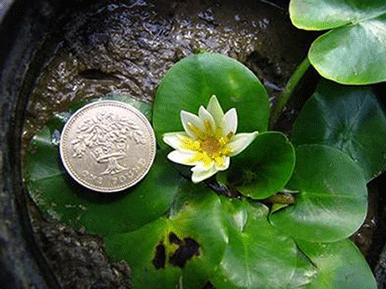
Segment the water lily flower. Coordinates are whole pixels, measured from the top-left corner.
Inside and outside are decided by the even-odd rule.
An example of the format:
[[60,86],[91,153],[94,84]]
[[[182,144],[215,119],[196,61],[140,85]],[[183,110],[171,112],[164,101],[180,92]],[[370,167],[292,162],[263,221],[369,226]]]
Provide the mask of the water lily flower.
[[193,171],[192,180],[195,184],[210,177],[219,171],[226,170],[229,166],[231,157],[240,153],[254,140],[258,133],[257,131],[252,133],[236,133],[238,123],[236,109],[233,108],[224,113],[215,95],[213,95],[210,100],[206,109],[202,105],[199,109],[198,116],[186,111],[182,110],[180,114],[184,132],[178,132],[164,133],[163,138],[164,142],[176,149],[167,155],[168,159],[177,163],[190,166],[194,166],[191,170]]

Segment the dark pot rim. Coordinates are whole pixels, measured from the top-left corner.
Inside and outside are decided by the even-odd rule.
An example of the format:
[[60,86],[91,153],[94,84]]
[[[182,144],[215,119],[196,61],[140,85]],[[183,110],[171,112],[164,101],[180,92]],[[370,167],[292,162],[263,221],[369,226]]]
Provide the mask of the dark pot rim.
[[[22,123],[28,95],[38,73],[28,73],[28,79],[24,78],[28,69],[30,71],[39,66],[46,55],[35,56],[34,52],[39,50],[48,35],[47,31],[53,30],[58,23],[57,16],[79,4],[86,5],[99,1],[63,0],[54,1],[44,0],[38,1],[16,0],[4,0],[0,7],[0,34],[5,41],[0,42],[0,193],[0,269],[1,288],[61,288],[38,245],[34,240],[27,207],[26,197],[19,181],[21,177],[20,157],[20,148],[22,128]],[[30,25],[29,21],[36,19],[37,25]],[[281,4],[290,2],[285,0],[276,0]],[[386,276],[382,271],[381,276]]]

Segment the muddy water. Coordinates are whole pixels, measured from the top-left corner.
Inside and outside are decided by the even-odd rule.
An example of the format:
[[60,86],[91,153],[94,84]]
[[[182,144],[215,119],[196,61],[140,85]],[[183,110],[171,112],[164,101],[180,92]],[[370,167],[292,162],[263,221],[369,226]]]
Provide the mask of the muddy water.
[[[109,93],[126,93],[150,103],[154,100],[157,86],[168,69],[181,58],[201,50],[221,53],[235,58],[247,65],[258,76],[269,92],[271,102],[275,103],[277,97],[297,65],[305,56],[311,40],[306,40],[309,34],[296,30],[290,23],[286,8],[263,1],[215,1],[207,0],[151,1],[137,0],[135,1],[113,1],[109,4],[91,5],[87,10],[70,13],[63,23],[63,30],[57,32],[48,46],[55,48],[45,64],[29,99],[23,135],[24,150],[34,134],[57,112],[65,111],[72,103],[82,100],[100,97]],[[104,254],[100,236],[87,236],[82,232],[76,232],[64,226],[52,223],[42,218],[32,203],[30,209],[35,232],[43,250],[64,288],[117,288],[129,286],[128,278],[130,271],[126,263],[110,264]]]
[[27,141],[54,113],[65,110],[71,103],[81,100],[99,97],[111,92],[126,93],[151,103],[156,92],[157,85],[170,67],[180,59],[194,52],[202,50],[221,53],[235,58],[244,63],[255,72],[273,96],[282,89],[295,67],[305,55],[310,42],[304,41],[305,37],[290,24],[286,9],[258,1],[239,1],[228,4],[217,4],[221,1],[158,1],[154,4],[136,0],[133,4],[127,3],[93,6],[86,12],[72,13],[61,35],[62,40],[58,45],[56,51],[42,72],[30,97],[25,126],[24,137]]

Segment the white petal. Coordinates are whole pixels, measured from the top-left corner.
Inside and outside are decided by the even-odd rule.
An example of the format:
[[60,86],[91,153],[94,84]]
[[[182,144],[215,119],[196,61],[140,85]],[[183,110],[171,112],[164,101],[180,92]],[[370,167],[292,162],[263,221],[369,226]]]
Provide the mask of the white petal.
[[194,163],[192,163],[192,159],[194,158],[195,152],[189,151],[185,151],[175,150],[168,154],[167,157],[170,160],[176,163],[182,164],[185,165],[194,165]]
[[222,109],[215,95],[213,95],[210,100],[207,107],[207,111],[212,115],[215,122],[217,126],[221,125],[222,120],[224,116],[223,110]]
[[222,136],[225,137],[231,132],[234,134],[236,133],[238,122],[236,109],[235,108],[231,108],[233,109],[228,110],[224,116],[222,122],[221,127],[222,125]]
[[210,165],[206,167],[201,164],[203,163],[198,163],[190,170],[192,171],[201,172],[211,170],[214,165],[212,162]]
[[186,138],[190,138],[186,132],[173,132],[169,133],[165,133],[163,136],[163,141],[170,146],[175,149],[185,150],[184,149],[183,144],[184,144],[183,140]]
[[235,135],[232,139],[227,145],[227,147],[231,149],[232,153],[231,152],[230,156],[234,156],[240,153],[255,139],[258,134],[258,132],[254,132],[252,133],[242,133]]
[[202,181],[214,175],[217,171],[214,165],[208,170],[195,170],[194,171],[195,167],[191,170],[193,171],[192,177],[192,181],[193,183],[197,183]]
[[222,171],[228,169],[228,168],[230,164],[230,157],[226,156],[223,156],[225,157],[221,157],[223,158],[222,163],[219,163],[215,161],[215,166],[218,171]]
[[180,114],[181,118],[182,126],[183,124],[184,129],[189,136],[195,139],[199,137],[200,137],[200,133],[204,132],[205,127],[204,126],[204,122],[197,116],[189,112],[184,111],[182,110]]
[[199,117],[204,123],[206,129],[205,132],[209,132],[207,131],[209,128],[211,134],[213,134],[216,132],[217,128],[217,127],[213,118],[211,114],[202,106],[199,109]]
[[191,171],[205,171],[209,170],[214,166],[214,162],[212,161],[206,165],[204,161],[198,161],[194,163],[195,167],[191,169],[193,170]]

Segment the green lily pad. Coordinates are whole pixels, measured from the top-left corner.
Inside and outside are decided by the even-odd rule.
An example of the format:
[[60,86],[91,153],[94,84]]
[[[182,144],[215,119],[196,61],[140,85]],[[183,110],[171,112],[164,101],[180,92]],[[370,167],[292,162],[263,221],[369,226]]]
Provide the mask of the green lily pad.
[[[104,238],[106,251],[113,261],[117,261],[126,260],[131,268],[132,279],[132,283],[137,289],[145,288],[152,288],[156,289],[169,288],[176,288],[182,275],[181,270],[178,266],[168,266],[168,260],[169,254],[175,252],[178,247],[169,243],[169,239],[168,235],[173,229],[167,218],[161,218],[141,228],[137,231],[122,234],[110,235]],[[168,248],[171,252],[167,252]]]
[[377,285],[374,277],[366,261],[359,250],[356,247],[350,240],[346,239],[338,242],[330,243],[314,243],[303,241],[299,241],[299,245],[303,252],[310,258],[317,268],[317,273],[313,281],[309,285],[301,288],[316,289],[334,288],[351,289],[376,289]]
[[367,210],[367,193],[366,182],[360,169],[348,155],[332,147],[320,145],[302,145],[295,150],[297,158],[294,173],[287,186],[292,191],[298,191],[295,204],[274,212],[270,216],[271,223],[285,233],[297,239],[303,239],[308,241],[331,242],[346,238],[354,233],[361,225],[365,218]]
[[[32,140],[26,157],[25,168],[25,180],[29,193],[41,211],[56,220],[65,222],[76,228],[84,227],[88,232],[103,234],[119,233],[134,230],[158,218],[168,210],[177,192],[180,178],[167,161],[161,157],[157,157],[147,176],[138,185],[119,193],[107,195],[90,191],[75,183],[67,173],[63,167],[60,159],[58,147],[61,129],[71,113],[64,113],[57,116],[44,127]],[[75,109],[69,111],[73,113]]]
[[317,273],[317,268],[307,256],[298,248],[297,251],[297,259],[296,268],[294,274],[291,279],[290,282],[285,288],[295,289],[296,288],[306,288],[306,285],[310,284],[314,279]]
[[318,87],[315,93],[305,105],[295,123],[295,128],[291,139],[296,145],[307,144],[323,144],[335,147],[347,153],[361,167],[367,181],[369,181],[386,169],[386,116],[372,88],[368,86],[343,86],[327,81],[322,81]]
[[231,168],[226,172],[228,184],[236,187],[242,194],[255,199],[262,199],[267,198],[282,189],[291,177],[295,164],[295,150],[291,143],[284,134],[277,132],[265,132],[258,135],[249,147],[239,155],[231,159]]
[[323,30],[335,28],[351,24],[358,24],[362,21],[379,17],[381,15],[386,14],[386,5],[385,1],[359,0],[352,0],[348,1],[340,0],[291,0],[289,11],[292,22],[298,28],[310,30]]
[[210,280],[217,289],[240,288],[286,288],[285,285],[289,283],[295,271],[297,259],[297,250],[296,245],[292,238],[284,235],[270,225],[267,219],[269,208],[257,202],[254,207],[245,200],[230,199],[224,199],[223,203],[228,240],[223,257],[220,264],[216,275]]
[[143,227],[136,231],[124,234],[110,235],[105,237],[105,244],[106,250],[113,260],[126,260],[132,271],[132,282],[135,288],[158,288],[162,289],[173,288],[182,283],[184,288],[201,288],[208,280],[220,262],[223,254],[226,240],[225,230],[221,220],[221,203],[218,196],[203,186],[187,183],[181,187],[180,193],[187,196],[178,211],[167,217],[163,217]]
[[216,95],[224,112],[232,108],[236,108],[238,116],[238,132],[250,132],[257,131],[262,132],[267,130],[269,111],[269,105],[267,93],[264,87],[253,73],[246,67],[236,60],[220,54],[208,53],[200,53],[184,58],[172,67],[165,76],[158,89],[154,104],[153,124],[160,147],[166,147],[162,140],[162,135],[167,132],[183,131],[180,116],[180,111],[184,110],[197,115],[200,105],[206,107],[212,95]]
[[323,77],[344,84],[368,84],[381,82],[386,80],[386,5],[385,1],[357,0],[348,1],[340,0],[292,0],[290,4],[290,16],[293,23],[297,28],[312,30],[318,30],[333,29],[315,40],[311,46],[308,57],[311,63]]

